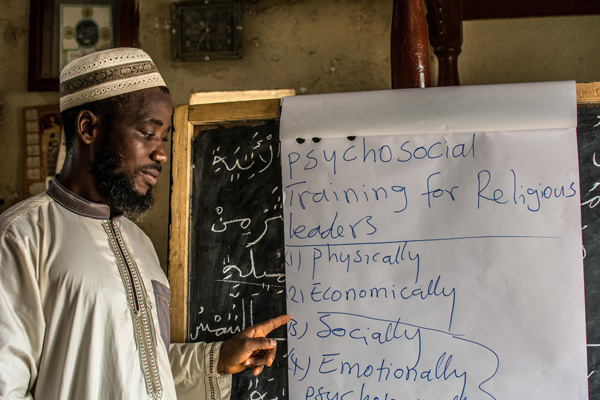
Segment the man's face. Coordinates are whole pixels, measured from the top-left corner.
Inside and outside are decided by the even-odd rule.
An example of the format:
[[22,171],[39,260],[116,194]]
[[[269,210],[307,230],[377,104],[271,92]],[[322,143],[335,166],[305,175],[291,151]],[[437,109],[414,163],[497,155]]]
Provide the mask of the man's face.
[[92,171],[98,191],[105,198],[112,209],[122,212],[133,218],[140,218],[153,203],[152,190],[162,169],[162,164],[168,159],[164,143],[168,138],[171,127],[171,120],[173,108],[169,94],[165,93],[159,88],[151,88],[132,93],[112,121],[103,120],[100,115],[99,132],[102,136],[101,146],[95,155]]

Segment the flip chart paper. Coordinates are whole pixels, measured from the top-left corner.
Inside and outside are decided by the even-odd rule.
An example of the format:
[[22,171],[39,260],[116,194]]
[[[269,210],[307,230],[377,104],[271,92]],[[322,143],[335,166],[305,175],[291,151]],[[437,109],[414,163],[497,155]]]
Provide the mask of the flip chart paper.
[[[293,319],[288,328],[290,395],[291,399],[338,400],[388,399],[587,399],[585,321],[576,134],[574,124],[575,102],[556,106],[548,104],[575,89],[572,83],[549,84],[558,94],[541,84],[533,85],[545,93],[543,104],[550,107],[559,128],[528,129],[537,124],[505,113],[508,123],[485,131],[445,132],[451,126],[467,126],[491,109],[496,88],[488,86],[488,105],[481,105],[470,114],[467,108],[440,123],[432,113],[427,124],[441,130],[437,133],[411,132],[415,125],[398,134],[375,135],[380,125],[388,134],[393,123],[386,119],[389,112],[369,117],[369,137],[356,125],[356,98],[365,96],[375,103],[380,93],[386,104],[393,100],[385,92],[321,97],[327,108],[308,112],[301,103],[282,102],[282,154],[288,311]],[[428,95],[415,99],[413,91],[394,91],[399,105],[417,101],[424,110],[436,97],[437,89],[428,89]],[[336,116],[336,134],[329,138],[316,126],[312,131],[307,121],[319,122],[323,113]],[[501,94],[533,90],[531,85],[495,86]],[[455,106],[452,89],[440,89],[448,103]],[[326,138],[297,143],[295,135]],[[302,134],[286,132],[286,127],[303,125]],[[527,109],[542,109],[533,96]],[[351,141],[344,132],[361,132]],[[526,105],[520,103],[514,110],[519,114]],[[458,97],[468,97],[461,88]],[[538,119],[542,112],[531,112]]]
[[354,136],[391,135],[402,133],[424,133],[543,129],[552,129],[576,126],[576,91],[574,82],[552,82],[548,83],[537,83],[410,89],[286,97],[283,101],[281,120],[281,138],[320,138]]

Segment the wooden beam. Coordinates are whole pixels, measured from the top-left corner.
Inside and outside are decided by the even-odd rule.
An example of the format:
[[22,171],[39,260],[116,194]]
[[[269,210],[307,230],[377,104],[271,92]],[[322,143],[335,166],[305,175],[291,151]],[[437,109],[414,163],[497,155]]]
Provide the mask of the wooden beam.
[[600,106],[600,82],[594,82],[590,83],[576,83],[577,102],[579,106],[589,107],[593,107]]
[[429,50],[426,25],[422,0],[394,0],[393,7],[393,15],[391,33],[391,54],[392,88],[396,89],[403,88],[422,88],[431,86]]
[[173,134],[172,143],[171,190],[170,213],[171,217],[169,229],[169,254],[168,273],[172,295],[170,311],[171,327],[171,342],[176,343],[182,343],[186,340],[187,328],[187,302],[189,262],[189,201],[191,193],[191,140],[193,133],[193,125],[188,122],[188,106],[178,106],[175,110],[173,121],[176,128]]
[[464,20],[507,18],[539,17],[546,16],[579,15],[587,15],[600,14],[600,1],[594,0],[501,0],[463,0],[462,12]]
[[462,42],[462,31],[461,0],[424,0],[428,10],[426,18],[428,25],[430,43],[438,60],[438,86],[455,86],[460,85],[458,69],[458,57],[461,52]]

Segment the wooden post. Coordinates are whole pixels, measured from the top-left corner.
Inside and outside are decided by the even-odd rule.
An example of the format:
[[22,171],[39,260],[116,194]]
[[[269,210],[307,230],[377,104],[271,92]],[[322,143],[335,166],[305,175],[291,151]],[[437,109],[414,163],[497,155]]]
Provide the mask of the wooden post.
[[429,40],[439,63],[438,74],[438,86],[455,86],[460,85],[457,60],[461,51],[462,43],[462,0],[425,0],[428,11],[426,19],[429,27]]
[[393,15],[391,33],[391,49],[392,89],[407,88],[422,88],[431,86],[429,51],[426,25],[422,0],[394,0],[393,7]]
[[172,293],[170,314],[171,326],[171,343],[184,343],[187,337],[187,324],[188,314],[187,299],[189,267],[189,203],[191,188],[191,142],[193,135],[193,125],[188,121],[189,106],[185,105],[176,107],[173,120],[175,130],[172,139],[172,154],[170,208],[169,247],[168,276]]

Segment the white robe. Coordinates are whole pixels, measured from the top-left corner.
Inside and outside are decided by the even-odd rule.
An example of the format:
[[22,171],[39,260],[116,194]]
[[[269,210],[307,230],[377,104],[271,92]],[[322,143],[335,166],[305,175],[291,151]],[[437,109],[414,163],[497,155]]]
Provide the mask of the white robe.
[[170,297],[168,282],[149,239],[135,224],[123,217],[110,218],[107,205],[90,203],[65,189],[59,184],[54,184],[48,191],[24,201],[5,212],[0,219],[0,399],[173,399],[177,398],[226,399],[230,396],[231,375],[217,374],[216,368],[221,343],[169,344],[168,304]]

